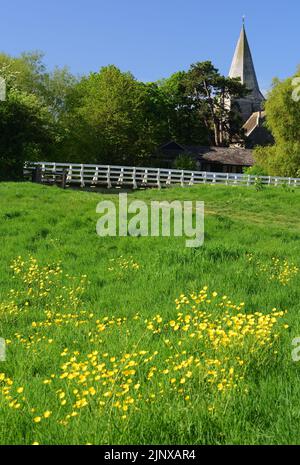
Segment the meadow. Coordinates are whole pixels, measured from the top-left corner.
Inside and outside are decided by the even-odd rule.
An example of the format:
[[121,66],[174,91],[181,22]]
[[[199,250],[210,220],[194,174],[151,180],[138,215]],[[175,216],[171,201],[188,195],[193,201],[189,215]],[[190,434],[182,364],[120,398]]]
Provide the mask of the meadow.
[[143,200],[201,200],[205,202],[205,242],[202,248],[189,249],[185,247],[185,238],[99,238],[96,233],[96,206],[101,199],[118,201],[116,194],[109,191],[102,193],[68,190],[26,183],[0,183],[0,336],[6,340],[6,362],[0,362],[0,444],[300,444],[300,364],[292,361],[293,339],[300,336],[300,269],[299,251],[300,223],[299,219],[300,191],[281,187],[257,190],[253,187],[207,186],[130,192],[129,198]]

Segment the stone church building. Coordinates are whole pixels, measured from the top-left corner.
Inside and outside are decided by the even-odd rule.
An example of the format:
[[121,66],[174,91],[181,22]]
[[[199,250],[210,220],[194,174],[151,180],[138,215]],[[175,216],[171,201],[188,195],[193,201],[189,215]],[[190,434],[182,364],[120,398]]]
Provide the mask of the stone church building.
[[246,144],[246,148],[252,148],[257,145],[267,145],[274,142],[273,138],[269,131],[264,127],[265,119],[265,113],[263,110],[265,99],[260,90],[254,65],[250,48],[245,29],[244,21],[234,55],[229,74],[229,78],[240,78],[241,82],[245,85],[250,92],[245,98],[233,102],[236,106],[241,115],[244,124],[243,128],[245,132]]
[[251,52],[246,33],[244,23],[243,25],[234,55],[229,74],[229,78],[240,78],[241,82],[245,85],[250,92],[246,97],[237,101],[244,124],[254,113],[262,111],[265,99],[260,90],[253,61]]
[[174,141],[168,143],[159,148],[159,154],[153,157],[156,162],[161,162],[165,166],[171,167],[178,156],[183,154],[187,154],[195,158],[199,170],[217,172],[243,173],[244,168],[252,166],[254,162],[251,149],[258,145],[268,145],[274,142],[273,138],[269,131],[264,127],[265,119],[265,113],[263,110],[265,99],[260,89],[246,32],[244,22],[236,47],[229,74],[230,78],[240,78],[241,82],[246,85],[249,93],[245,98],[229,103],[238,110],[242,117],[245,140],[243,144],[239,142],[230,148],[212,147],[190,146],[184,146]]

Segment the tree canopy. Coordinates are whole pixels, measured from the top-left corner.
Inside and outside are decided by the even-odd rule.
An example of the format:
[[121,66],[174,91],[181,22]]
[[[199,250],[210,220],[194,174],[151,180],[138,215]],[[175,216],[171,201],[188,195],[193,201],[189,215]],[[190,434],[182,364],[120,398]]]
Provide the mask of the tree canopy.
[[187,74],[185,79],[186,93],[191,101],[191,105],[194,107],[207,128],[211,128],[214,136],[214,145],[219,146],[228,144],[231,140],[233,136],[242,135],[241,130],[242,124],[239,125],[239,129],[231,123],[235,122],[236,116],[233,112],[230,102],[246,96],[248,92],[245,86],[241,83],[239,79],[233,79],[222,76],[209,60],[206,62],[193,64]]
[[236,116],[227,104],[231,98],[238,98],[246,94],[246,88],[237,80],[232,80],[220,75],[210,62],[194,64],[189,71],[175,73],[170,78],[154,83],[140,83],[129,73],[122,72],[114,66],[104,67],[98,72],[82,78],[74,87],[68,99],[62,120],[67,132],[60,151],[66,159],[72,154],[72,160],[108,163],[143,163],[160,145],[174,139],[179,143],[194,145],[227,145],[233,135],[240,134],[241,123],[236,131],[232,132]]
[[42,72],[38,65],[40,59],[35,55],[25,55],[15,60],[3,54],[0,57],[0,75],[6,82],[6,96],[5,101],[0,102],[0,180],[7,179],[18,179],[22,177],[23,164],[26,159],[34,160],[51,157],[51,150],[55,144],[55,127],[50,107],[42,96],[41,76]]
[[48,72],[40,52],[34,52],[15,57],[0,53],[0,77],[5,79],[7,86],[7,100],[0,103],[0,124],[1,130],[0,143],[2,172],[7,174],[9,166],[19,163],[18,174],[25,159],[35,160],[39,159],[61,161],[89,163],[130,164],[140,165],[149,162],[149,157],[162,145],[172,140],[189,145],[227,145],[240,131],[241,124],[236,124],[237,117],[228,104],[229,100],[245,95],[246,91],[240,81],[223,77],[211,62],[196,63],[187,71],[179,71],[166,79],[150,83],[139,82],[131,73],[122,71],[112,64],[86,76],[74,77],[66,67]]
[[265,107],[267,118],[267,126],[272,133],[275,139],[275,145],[266,147],[260,147],[255,150],[255,155],[256,163],[264,169],[269,175],[294,176],[300,176],[300,103],[299,98],[300,68],[295,76],[282,81],[275,79],[271,90],[268,96]]

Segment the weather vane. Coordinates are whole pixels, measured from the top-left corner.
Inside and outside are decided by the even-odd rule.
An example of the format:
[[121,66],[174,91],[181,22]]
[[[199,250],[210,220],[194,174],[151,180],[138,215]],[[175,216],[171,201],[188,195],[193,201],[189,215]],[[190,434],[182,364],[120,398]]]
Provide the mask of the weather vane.
[[243,23],[243,25],[245,25],[246,15],[243,15],[242,19]]

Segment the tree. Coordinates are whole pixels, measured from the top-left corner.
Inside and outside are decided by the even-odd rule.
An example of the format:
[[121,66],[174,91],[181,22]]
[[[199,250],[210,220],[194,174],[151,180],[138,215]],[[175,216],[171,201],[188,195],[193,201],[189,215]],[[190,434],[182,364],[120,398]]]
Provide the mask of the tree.
[[163,118],[164,110],[164,103],[157,85],[140,83],[129,73],[123,73],[113,65],[101,69],[99,73],[93,73],[87,77],[83,77],[67,98],[67,109],[63,117],[63,124],[66,129],[66,134],[61,149],[67,158],[71,152],[73,159],[98,163],[116,163],[141,164],[156,149],[158,144],[163,140],[165,133]]
[[0,54],[0,69],[1,73],[7,80],[9,86],[29,94],[34,94],[38,96],[42,95],[43,80],[43,76],[46,71],[46,69],[42,61],[43,54],[39,52],[33,52],[31,53],[24,53],[19,57],[12,57],[3,53]]
[[48,72],[43,62],[43,54],[40,52],[32,52],[30,53],[24,53],[19,57],[14,57],[4,54],[0,54],[0,75],[5,78],[9,87],[12,87],[29,95],[32,94],[41,100],[44,104],[48,106],[50,111],[57,120],[60,113],[64,108],[67,96],[78,80],[72,75],[66,67],[61,69],[55,68],[53,72]]
[[300,166],[300,104],[298,96],[299,86],[300,68],[296,75],[283,81],[276,79],[274,80],[272,89],[269,93],[265,107],[267,118],[267,127],[272,133],[275,139],[275,146],[260,147],[255,150],[254,155],[257,164],[263,168],[269,175],[290,176],[299,176]]
[[12,161],[39,158],[71,162],[76,162],[139,165],[149,163],[151,155],[156,152],[158,147],[170,140],[175,140],[184,145],[226,145],[240,129],[241,125],[235,113],[228,106],[229,99],[242,98],[246,91],[239,81],[223,77],[210,62],[199,63],[192,65],[190,71],[174,73],[170,78],[154,83],[143,83],[136,80],[131,73],[124,73],[114,66],[103,67],[100,71],[81,78],[75,78],[66,67],[49,72],[43,62],[43,53],[33,52],[16,57],[0,54],[0,76],[5,78],[8,90],[8,99],[0,109],[1,145],[8,166],[8,155]]
[[211,129],[206,123],[206,119],[196,106],[187,91],[186,84],[187,73],[183,71],[174,74],[169,78],[158,82],[159,88],[165,103],[165,112],[161,119],[167,123],[167,136],[164,142],[170,140],[174,140],[181,144],[192,145],[209,145],[211,140]]
[[142,158],[141,162],[149,162],[148,157],[156,151],[158,146],[162,144],[170,138],[168,124],[168,104],[157,83],[144,83],[138,82],[139,105],[138,138],[136,142],[138,149],[142,153]]
[[26,160],[38,160],[44,157],[53,142],[53,135],[51,127],[51,118],[47,108],[44,107],[35,95],[30,95],[15,89],[10,89],[7,94],[7,98],[5,102],[0,102],[0,180],[16,180],[21,179],[23,172],[23,165]]
[[199,115],[204,121],[207,129],[212,128],[214,136],[214,145],[219,146],[226,145],[235,134],[237,129],[241,129],[242,124],[238,125],[236,123],[237,114],[231,108],[230,101],[239,99],[245,97],[248,91],[239,79],[233,79],[222,76],[209,60],[206,62],[193,64],[186,76],[185,82],[186,88],[186,92],[192,101],[192,105],[198,110]]
[[24,160],[51,159],[58,159],[58,146],[65,133],[65,129],[61,124],[61,116],[65,109],[67,97],[75,85],[76,80],[69,72],[67,68],[60,69],[56,68],[53,72],[48,72],[43,62],[43,54],[36,52],[23,54],[19,57],[14,57],[4,54],[0,54],[0,77],[5,79],[7,94],[6,102],[0,102],[0,126],[1,130],[0,137],[1,178],[7,178],[10,171],[12,178],[20,178],[22,171],[22,164]]

